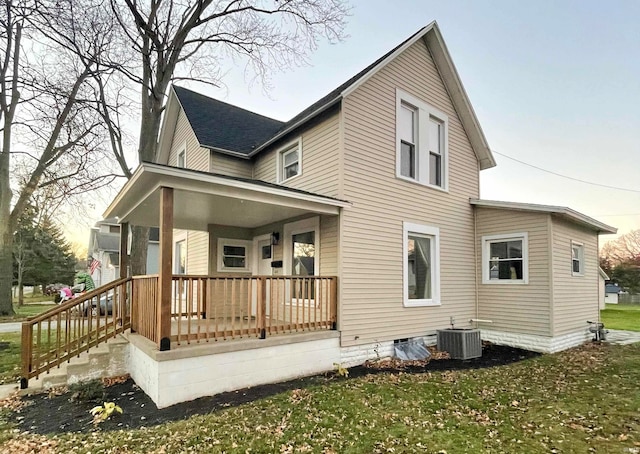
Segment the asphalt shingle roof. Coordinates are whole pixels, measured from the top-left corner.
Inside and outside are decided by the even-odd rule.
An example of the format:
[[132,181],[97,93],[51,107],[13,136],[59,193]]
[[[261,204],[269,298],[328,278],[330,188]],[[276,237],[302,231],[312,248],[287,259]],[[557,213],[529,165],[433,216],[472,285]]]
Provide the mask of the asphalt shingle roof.
[[215,148],[248,155],[258,145],[264,142],[274,135],[282,126],[283,122],[266,117],[178,86],[173,86],[176,94],[194,132],[201,146],[209,148]]
[[248,155],[257,148],[282,132],[287,130],[319,109],[327,107],[347,89],[406,43],[424,31],[424,27],[354,76],[286,122],[281,122],[229,104],[208,97],[178,86],[173,87],[201,146],[220,149]]

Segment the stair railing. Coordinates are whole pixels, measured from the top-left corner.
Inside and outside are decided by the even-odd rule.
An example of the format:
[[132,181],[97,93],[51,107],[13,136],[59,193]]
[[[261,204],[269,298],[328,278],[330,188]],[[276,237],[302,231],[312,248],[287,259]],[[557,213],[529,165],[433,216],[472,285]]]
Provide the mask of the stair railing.
[[83,352],[108,340],[123,332],[130,327],[131,319],[130,314],[131,278],[124,278],[112,282],[61,304],[41,314],[29,318],[22,323],[22,336],[21,347],[22,371],[20,385],[22,389],[27,388],[29,379],[49,371]]

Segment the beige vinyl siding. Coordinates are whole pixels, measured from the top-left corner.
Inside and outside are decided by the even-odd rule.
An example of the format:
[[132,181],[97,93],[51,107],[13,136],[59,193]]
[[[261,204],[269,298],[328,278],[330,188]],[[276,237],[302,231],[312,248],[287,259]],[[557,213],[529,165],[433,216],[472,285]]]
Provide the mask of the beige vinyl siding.
[[180,109],[174,132],[168,161],[168,165],[177,166],[177,155],[179,150],[186,144],[186,167],[190,169],[205,171],[209,171],[209,150],[200,147],[196,136],[191,127],[183,110]]
[[[599,302],[599,282],[597,234],[577,225],[552,216],[553,240],[553,286],[554,336],[557,336],[586,329],[586,320],[598,320]],[[572,241],[584,244],[584,272],[582,276],[572,276],[572,256],[571,245]]]
[[[426,45],[421,39],[345,98],[342,105],[344,156],[344,183],[339,197],[352,202],[352,206],[343,210],[340,242],[341,256],[339,261],[341,268],[339,326],[342,333],[342,345],[347,346],[424,335],[436,329],[450,327],[450,317],[455,317],[457,327],[469,327],[468,321],[475,316],[475,280],[473,214],[469,199],[479,195],[479,168],[475,155]],[[416,97],[449,115],[449,193],[396,178],[396,87]],[[403,221],[440,228],[440,273],[441,305],[432,307],[403,307]]]
[[[491,320],[494,322],[481,326],[492,330],[544,336],[551,336],[551,313],[550,306],[551,296],[549,239],[550,221],[549,214],[476,207],[476,226],[477,233],[479,305],[478,318]],[[507,234],[524,232],[528,233],[528,284],[482,284],[482,236]]]
[[338,193],[339,126],[339,112],[326,119],[297,135],[293,135],[287,140],[270,150],[262,153],[256,158],[253,175],[255,179],[277,183],[277,154],[283,147],[301,137],[302,145],[302,174],[283,182],[283,185],[316,193],[336,197]]
[[192,231],[187,231],[187,274],[193,274],[204,275],[208,274],[208,232]]
[[252,174],[253,170],[251,161],[222,154],[221,153],[211,152],[210,155],[210,172],[244,178],[252,178]]

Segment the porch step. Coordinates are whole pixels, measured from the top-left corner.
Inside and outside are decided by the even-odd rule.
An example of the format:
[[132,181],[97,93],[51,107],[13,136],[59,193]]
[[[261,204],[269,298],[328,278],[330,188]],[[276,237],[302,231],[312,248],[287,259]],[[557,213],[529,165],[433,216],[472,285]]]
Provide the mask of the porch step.
[[37,378],[30,379],[28,388],[21,392],[25,394],[42,391],[59,386],[64,386],[86,381],[120,375],[127,373],[126,366],[126,357],[128,340],[121,335],[118,336],[83,353],[41,375]]

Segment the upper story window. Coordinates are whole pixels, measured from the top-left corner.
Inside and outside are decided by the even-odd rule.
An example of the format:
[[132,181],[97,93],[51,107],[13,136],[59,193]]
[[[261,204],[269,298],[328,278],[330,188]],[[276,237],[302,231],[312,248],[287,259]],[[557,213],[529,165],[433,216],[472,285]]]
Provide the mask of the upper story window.
[[517,233],[515,234],[491,235],[482,237],[482,261],[483,283],[486,284],[500,283],[515,284],[528,284],[528,237],[527,233]]
[[571,241],[572,263],[572,276],[582,276],[584,273],[584,248],[583,244]]
[[181,148],[178,150],[177,157],[176,166],[182,168],[186,168],[186,144],[183,144]]
[[299,139],[281,148],[278,152],[277,158],[278,182],[283,182],[299,175],[302,173],[302,153],[301,140]]
[[397,106],[396,113],[397,148],[396,165],[396,173],[397,177],[444,190],[448,190],[448,116],[428,104],[397,88],[396,95]]

